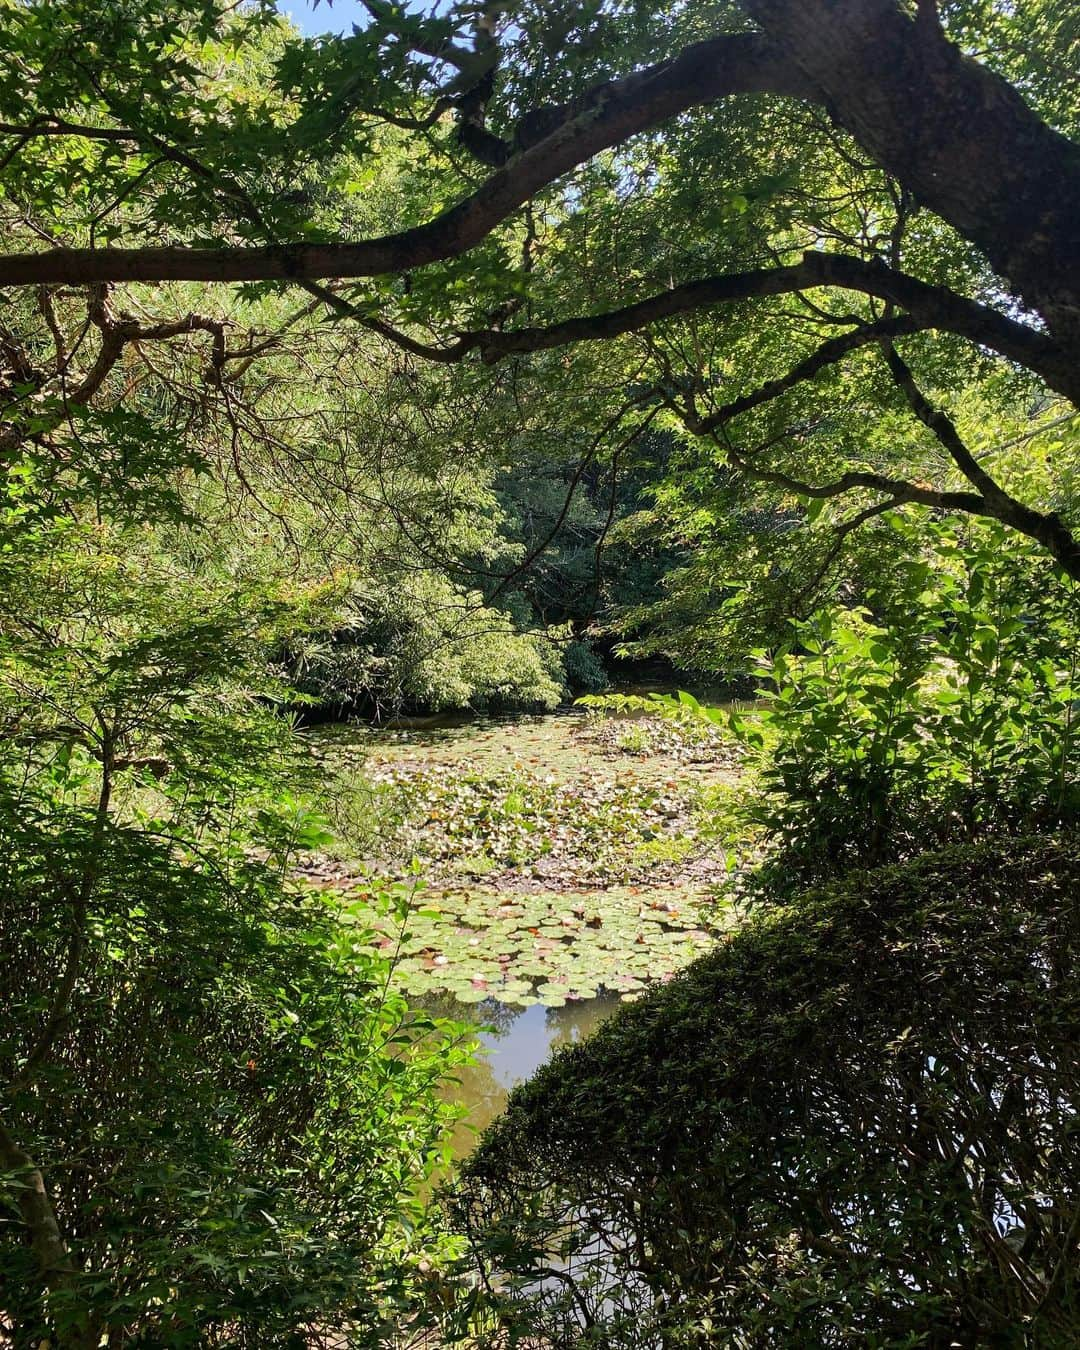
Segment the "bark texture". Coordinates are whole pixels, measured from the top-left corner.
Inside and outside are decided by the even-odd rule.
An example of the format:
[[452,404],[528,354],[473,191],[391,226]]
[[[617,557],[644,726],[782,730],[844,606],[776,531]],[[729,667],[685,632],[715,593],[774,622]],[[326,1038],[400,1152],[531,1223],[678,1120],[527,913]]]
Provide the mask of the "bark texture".
[[976,245],[1031,309],[1038,310],[1057,337],[1080,353],[1080,147],[1045,124],[1011,85],[984,66],[968,58],[946,38],[930,6],[920,6],[920,18],[912,19],[895,0],[743,0],[744,8],[815,87],[834,120],[921,202]]

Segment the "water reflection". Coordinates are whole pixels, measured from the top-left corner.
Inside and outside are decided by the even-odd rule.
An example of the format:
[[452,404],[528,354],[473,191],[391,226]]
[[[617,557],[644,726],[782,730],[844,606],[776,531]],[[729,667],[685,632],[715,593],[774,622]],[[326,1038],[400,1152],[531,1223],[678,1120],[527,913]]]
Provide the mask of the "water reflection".
[[557,1008],[509,1006],[490,1000],[478,1005],[467,1005],[445,998],[423,1000],[432,1013],[483,1028],[478,1035],[483,1049],[475,1064],[459,1070],[454,1081],[443,1088],[446,1099],[466,1106],[468,1113],[453,1132],[454,1158],[462,1158],[474,1149],[479,1133],[502,1111],[512,1088],[532,1075],[560,1047],[572,1045],[586,1038],[621,1005],[618,995],[602,995],[597,998],[572,1002]]

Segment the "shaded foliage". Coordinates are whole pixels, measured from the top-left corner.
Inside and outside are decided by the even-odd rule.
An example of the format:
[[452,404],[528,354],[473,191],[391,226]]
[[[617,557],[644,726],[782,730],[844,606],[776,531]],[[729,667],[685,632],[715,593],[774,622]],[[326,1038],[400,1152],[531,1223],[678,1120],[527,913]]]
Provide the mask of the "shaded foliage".
[[961,847],[808,894],[792,909],[761,915],[667,986],[618,1014],[588,1042],[561,1054],[520,1089],[466,1167],[454,1210],[470,1232],[504,1328],[526,1327],[558,1344],[740,1346],[1070,1345],[1080,1312],[1077,1282],[1080,1086],[1074,1049],[1080,1017],[1080,855],[1074,842],[1043,839]]

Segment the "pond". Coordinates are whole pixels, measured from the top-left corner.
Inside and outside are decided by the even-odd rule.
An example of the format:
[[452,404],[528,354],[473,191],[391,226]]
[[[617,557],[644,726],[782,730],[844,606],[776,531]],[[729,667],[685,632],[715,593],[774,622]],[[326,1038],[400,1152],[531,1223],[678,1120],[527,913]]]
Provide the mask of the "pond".
[[[727,841],[715,828],[717,802],[738,790],[741,759],[731,739],[710,725],[666,722],[654,717],[604,718],[571,709],[541,716],[427,718],[375,727],[351,724],[311,728],[304,737],[325,772],[337,810],[338,850],[305,869],[310,881],[342,891],[345,921],[376,929],[378,946],[396,959],[395,979],[409,995],[482,1027],[483,1059],[462,1075],[458,1096],[470,1109],[468,1126],[481,1130],[502,1107],[509,1088],[530,1075],[556,1047],[587,1035],[625,999],[672,975],[714,944],[731,923],[730,909],[717,897],[730,868]],[[458,1132],[457,1149],[466,1152],[474,1136],[467,1127]]]
[[603,994],[552,1009],[537,1005],[526,1008],[492,1002],[479,1005],[460,1005],[444,999],[432,1001],[432,1011],[478,1026],[481,1052],[474,1063],[456,1071],[456,1082],[446,1085],[445,1098],[466,1108],[466,1114],[453,1131],[452,1152],[457,1160],[468,1155],[482,1130],[500,1114],[513,1087],[529,1078],[558,1048],[575,1044],[589,1035],[620,1007],[621,999],[617,994]]

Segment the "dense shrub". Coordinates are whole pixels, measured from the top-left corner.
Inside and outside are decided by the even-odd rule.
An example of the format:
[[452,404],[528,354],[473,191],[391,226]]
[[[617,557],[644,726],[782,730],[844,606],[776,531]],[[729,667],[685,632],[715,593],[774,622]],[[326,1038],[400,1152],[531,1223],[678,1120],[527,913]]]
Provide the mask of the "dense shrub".
[[379,711],[511,708],[552,709],[563,696],[563,666],[559,633],[527,632],[530,616],[484,605],[481,596],[462,594],[443,578],[430,572],[383,593],[350,601],[335,632],[321,641],[309,640],[292,652],[288,663],[295,686],[320,703],[335,707],[363,707]]
[[369,932],[343,925],[329,901],[307,895],[288,879],[298,851],[324,846],[329,835],[303,795],[310,780],[282,721],[266,705],[292,696],[267,670],[267,653],[325,620],[321,588],[270,588],[190,569],[190,552],[203,542],[178,512],[160,526],[138,518],[139,498],[122,503],[139,523],[125,529],[89,513],[77,480],[63,496],[28,465],[0,506],[0,1162],[0,1342],[20,1350],[146,1346],[314,1346],[333,1332],[335,1345],[384,1345],[389,1323],[410,1326],[427,1259],[439,1260],[443,1237],[426,1223],[416,1190],[438,1160],[449,1109],[437,1098],[438,1079],[463,1059],[458,1028],[411,1017]]
[[[332,1322],[342,1345],[382,1345],[385,1317],[406,1322],[421,1276],[416,1264],[438,1247],[414,1190],[437,1156],[448,1113],[432,1095],[432,1082],[462,1057],[444,1032],[412,1050],[403,1041],[404,1002],[384,992],[388,971],[359,930],[338,928],[331,909],[284,895],[276,875],[260,865],[217,856],[180,863],[168,845],[137,830],[112,827],[96,836],[76,814],[63,821],[53,813],[47,822],[0,822],[0,1065],[9,1088],[5,1122],[21,1149],[42,1167],[70,1264],[47,1289],[18,1204],[27,1173],[0,1160],[0,1344],[96,1345],[103,1334],[111,1344],[268,1346],[308,1344]],[[69,951],[72,899],[90,868],[94,883],[91,920],[69,1017],[32,1082],[19,1087],[19,1077],[45,1024]]]
[[959,847],[811,893],[791,910],[763,911],[724,946],[607,1023],[591,1040],[562,1053],[519,1090],[469,1163],[456,1201],[504,1326],[554,1345],[764,1347],[1073,1346],[1080,1319],[1080,1128],[1080,975],[1080,846],[1042,839]]
[[861,866],[897,861],[954,841],[1056,828],[1080,818],[1080,764],[1076,728],[1080,698],[1080,623],[1074,586],[1034,550],[1016,545],[1001,527],[972,527],[962,545],[951,527],[924,523],[930,544],[923,557],[910,524],[894,522],[913,547],[894,591],[872,595],[869,610],[825,610],[795,626],[792,643],[760,666],[766,708],[748,732],[766,750],[759,794],[750,813],[774,846],[772,863],[762,872],[760,889],[774,894]]

